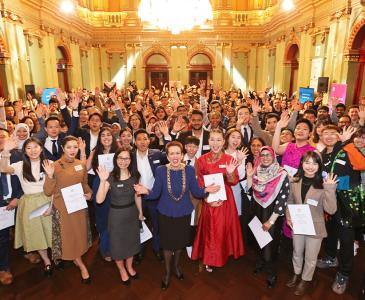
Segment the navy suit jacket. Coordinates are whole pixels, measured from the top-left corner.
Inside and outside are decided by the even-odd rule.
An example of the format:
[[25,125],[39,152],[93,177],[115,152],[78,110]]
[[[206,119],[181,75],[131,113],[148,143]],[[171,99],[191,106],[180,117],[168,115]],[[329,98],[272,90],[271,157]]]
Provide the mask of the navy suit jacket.
[[[161,165],[165,165],[168,162],[166,157],[166,153],[161,151],[157,149],[148,149],[148,158],[151,168],[154,177],[157,167]],[[137,163],[137,150],[134,150],[132,154],[132,170],[135,174],[138,170]]]

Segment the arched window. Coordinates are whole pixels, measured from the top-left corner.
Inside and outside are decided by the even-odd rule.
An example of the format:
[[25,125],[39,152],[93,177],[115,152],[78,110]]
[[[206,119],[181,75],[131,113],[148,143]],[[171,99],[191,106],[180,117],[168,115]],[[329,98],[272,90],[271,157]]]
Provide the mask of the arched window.
[[190,59],[189,66],[189,84],[192,85],[198,85],[200,79],[201,80],[206,80],[207,82],[212,79],[212,64],[211,60],[209,56],[203,53],[197,53]]
[[146,62],[146,87],[149,87],[153,86],[157,89],[161,89],[162,86],[166,83],[168,84],[169,79],[168,68],[168,62],[166,58],[166,57],[161,54],[151,54],[153,55],[149,56]]

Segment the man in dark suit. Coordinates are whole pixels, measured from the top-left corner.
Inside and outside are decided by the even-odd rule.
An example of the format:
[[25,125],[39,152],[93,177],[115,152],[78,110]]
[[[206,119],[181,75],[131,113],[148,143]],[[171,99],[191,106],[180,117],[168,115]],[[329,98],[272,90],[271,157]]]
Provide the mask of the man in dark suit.
[[237,119],[236,128],[240,130],[242,134],[243,138],[243,143],[245,147],[249,147],[249,143],[253,136],[253,130],[251,126],[249,125],[251,117],[251,113],[249,108],[245,105],[243,105],[238,108],[237,113]]
[[[165,153],[155,149],[149,149],[150,139],[149,135],[145,129],[139,129],[134,134],[136,150],[132,153],[132,167],[133,171],[137,171],[141,174],[140,182],[149,189],[152,189],[154,183],[156,170],[158,166],[166,164],[167,160]],[[161,259],[159,240],[158,218],[157,205],[159,200],[147,201],[143,201],[143,210],[148,212],[150,218],[152,229],[152,235],[153,233],[152,242],[153,250],[158,259]]]
[[56,116],[52,116],[47,118],[45,122],[45,128],[34,136],[40,139],[44,146],[44,151],[45,157],[49,160],[55,161],[61,158],[62,154],[63,154],[63,150],[61,145],[63,140],[70,132],[74,131],[77,126],[78,120],[74,116],[71,120],[71,126],[66,134],[61,132],[60,120]]
[[184,144],[187,137],[189,136],[193,136],[197,137],[200,141],[199,147],[196,156],[198,158],[202,155],[207,153],[210,151],[209,142],[209,131],[205,130],[203,127],[203,122],[204,116],[202,111],[198,110],[193,110],[191,114],[191,122],[192,130],[187,131],[185,132],[181,132],[178,136],[177,133],[172,130],[170,134],[174,140],[175,139],[176,139],[183,144]]

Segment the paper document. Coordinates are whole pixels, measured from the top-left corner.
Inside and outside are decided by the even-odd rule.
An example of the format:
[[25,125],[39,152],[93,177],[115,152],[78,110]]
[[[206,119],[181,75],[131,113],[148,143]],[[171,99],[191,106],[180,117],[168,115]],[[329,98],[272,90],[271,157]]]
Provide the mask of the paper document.
[[298,169],[292,167],[287,165],[283,165],[285,166],[283,167],[287,172],[289,176],[294,177],[295,174],[297,173]]
[[212,194],[209,194],[207,198],[208,202],[212,202],[222,200],[227,200],[226,192],[224,182],[223,174],[221,173],[215,173],[217,174],[204,175],[204,182],[205,186],[208,186],[212,184],[215,184],[220,186],[220,190],[216,193]]
[[43,216],[43,215],[49,208],[51,204],[51,202],[49,202],[37,208],[30,213],[29,218],[30,220],[35,218],[38,217]]
[[11,210],[6,210],[6,206],[0,208],[0,230],[13,226],[15,223],[15,209]]
[[104,166],[107,170],[108,172],[112,172],[114,167],[113,161],[115,153],[112,153],[108,154],[104,154],[98,155],[98,160],[99,166]]
[[87,208],[87,203],[85,198],[83,189],[81,183],[80,183],[61,189],[61,191],[65,204],[68,214]]
[[290,216],[293,226],[293,233],[295,234],[308,235],[316,235],[312,217],[310,210],[310,208],[308,204],[290,204],[292,205],[288,205]]
[[141,244],[152,238],[152,234],[148,227],[147,226],[143,220],[142,222],[142,228],[140,230],[140,242]]
[[262,228],[262,224],[260,220],[255,216],[248,225],[251,230],[253,233],[261,249],[271,242],[273,240],[272,237],[268,231],[264,231]]

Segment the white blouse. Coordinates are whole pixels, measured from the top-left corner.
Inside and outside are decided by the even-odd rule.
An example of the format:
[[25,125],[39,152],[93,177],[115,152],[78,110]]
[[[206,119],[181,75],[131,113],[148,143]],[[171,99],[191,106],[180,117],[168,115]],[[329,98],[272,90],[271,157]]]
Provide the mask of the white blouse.
[[11,166],[14,170],[14,174],[19,178],[20,183],[23,190],[24,194],[33,194],[43,192],[43,186],[45,179],[45,174],[42,172],[40,172],[40,162],[39,160],[37,161],[31,161],[31,165],[32,173],[36,181],[34,182],[30,182],[26,180],[23,176],[23,161],[21,161],[11,164]]

